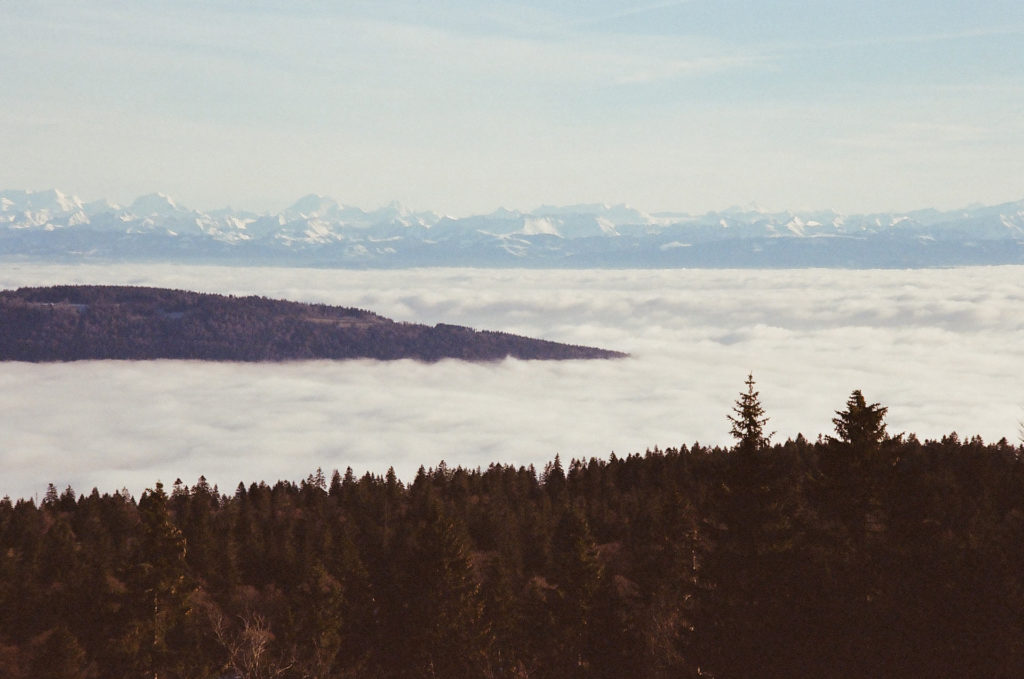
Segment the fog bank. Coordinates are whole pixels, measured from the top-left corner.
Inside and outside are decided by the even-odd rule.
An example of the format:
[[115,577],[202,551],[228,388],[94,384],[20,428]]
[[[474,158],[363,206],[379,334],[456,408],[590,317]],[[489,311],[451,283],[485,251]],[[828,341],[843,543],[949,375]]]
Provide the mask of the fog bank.
[[950,432],[1015,440],[1024,402],[1024,296],[1022,267],[895,271],[797,270],[534,271],[449,269],[366,271],[151,265],[47,265],[6,262],[0,272],[0,288],[75,282],[150,285],[241,295],[249,294],[366,308],[400,321],[446,322],[631,352],[632,358],[617,361],[464,363],[306,362],[279,364],[222,364],[170,361],[0,365],[0,493],[18,497],[42,493],[48,482],[86,492],[96,485],[103,493],[125,486],[135,494],[156,481],[193,483],[201,473],[227,491],[240,481],[300,479],[318,467],[383,472],[392,464],[401,478],[411,479],[419,465],[483,465],[495,462],[541,465],[559,452],[564,458],[622,454],[684,443],[729,443],[727,415],[748,371],[753,371],[776,439],[831,433],[831,418],[853,388],[889,407],[889,430],[934,438]]

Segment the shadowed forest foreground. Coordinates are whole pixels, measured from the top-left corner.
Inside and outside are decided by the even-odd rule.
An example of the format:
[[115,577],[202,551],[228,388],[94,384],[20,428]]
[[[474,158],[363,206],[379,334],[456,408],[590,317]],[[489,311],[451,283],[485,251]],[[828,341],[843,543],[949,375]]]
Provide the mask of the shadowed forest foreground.
[[951,434],[933,442],[885,433],[885,409],[854,392],[834,420],[836,437],[771,444],[752,378],[730,417],[737,445],[729,449],[696,444],[601,460],[554,461],[541,470],[499,465],[473,470],[437,465],[404,484],[390,471],[386,476],[314,473],[302,482],[255,483],[224,493],[206,483],[157,485],[135,501],[128,492],[82,495],[52,487],[38,507],[32,500],[0,501],[0,675],[13,679],[117,677],[719,677],[1024,677],[1024,450],[1003,440],[993,445]]

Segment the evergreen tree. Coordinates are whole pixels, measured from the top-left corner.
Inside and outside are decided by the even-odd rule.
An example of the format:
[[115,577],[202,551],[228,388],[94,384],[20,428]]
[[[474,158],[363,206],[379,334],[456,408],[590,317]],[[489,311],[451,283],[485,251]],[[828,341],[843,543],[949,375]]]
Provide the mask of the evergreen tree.
[[41,504],[46,507],[56,509],[59,498],[59,494],[56,487],[53,483],[49,483],[43,500]]
[[832,420],[839,440],[849,446],[858,453],[867,453],[877,449],[886,437],[886,426],[883,421],[888,409],[877,403],[867,404],[861,392],[858,388],[852,392],[846,403],[846,411],[836,411],[837,416]]
[[342,489],[342,478],[340,473],[336,468],[333,471],[329,488],[329,495],[332,497],[337,497],[341,495]]
[[555,654],[547,659],[545,664],[560,677],[584,677],[592,671],[592,657],[595,646],[593,612],[603,577],[602,565],[597,557],[596,546],[585,517],[576,507],[568,507],[556,525],[551,544],[551,558],[547,568],[549,583],[554,587],[547,592],[548,606],[554,626],[548,633],[555,644]]
[[[473,566],[468,538],[464,525],[438,504],[428,509],[428,516],[411,531],[397,539],[395,545],[399,550],[390,564],[388,591],[382,598],[381,604],[385,609],[383,644],[379,651],[388,650],[378,659],[385,667],[386,676],[405,677],[444,677],[452,679],[468,679],[487,675],[493,634],[484,619],[484,602]],[[399,647],[389,648],[396,639],[402,640]]]
[[752,455],[769,446],[771,437],[774,433],[764,434],[764,428],[769,420],[765,415],[759,399],[759,393],[754,388],[755,383],[751,373],[746,380],[747,391],[741,393],[734,405],[733,410],[734,415],[729,415],[728,419],[731,424],[730,434],[737,440],[736,451],[746,455]]
[[556,453],[555,457],[553,462],[546,465],[541,480],[546,489],[553,498],[559,496],[565,490],[566,484],[566,476],[560,459],[560,455]]
[[154,489],[145,491],[139,503],[139,516],[141,520],[141,541],[138,562],[131,575],[128,592],[136,622],[128,631],[125,647],[137,671],[155,679],[174,675],[175,671],[190,660],[187,650],[179,646],[188,611],[187,597],[190,591],[187,576],[185,538],[172,521],[168,511],[166,494],[161,483],[157,482]]
[[[772,455],[738,456],[725,449],[694,446],[598,460],[551,463],[543,476],[564,488],[554,497],[532,468],[491,465],[486,472],[441,466],[405,485],[394,475],[332,478],[333,495],[312,481],[252,484],[224,497],[202,479],[193,490],[182,484],[167,498],[159,484],[136,504],[127,491],[75,498],[70,491],[42,502],[0,500],[0,678],[267,677],[418,679],[422,677],[668,677],[1024,677],[1024,461],[1017,446],[952,435],[937,441],[884,437],[883,408],[853,393],[845,411],[837,412],[837,438],[810,443],[803,436],[772,448]],[[765,421],[750,380],[733,420],[750,404],[758,427]],[[895,464],[875,464],[850,453],[853,445],[874,446]]]

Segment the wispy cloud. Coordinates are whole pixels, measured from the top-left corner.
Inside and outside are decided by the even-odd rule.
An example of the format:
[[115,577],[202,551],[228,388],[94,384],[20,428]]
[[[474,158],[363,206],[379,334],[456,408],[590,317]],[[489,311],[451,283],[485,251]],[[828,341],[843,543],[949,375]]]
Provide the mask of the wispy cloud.
[[673,0],[671,1],[648,4],[637,7],[630,7],[608,12],[594,12],[588,15],[557,23],[551,26],[548,30],[558,30],[604,24],[627,18],[654,13],[664,10],[689,4],[695,0]]
[[888,152],[903,152],[909,147],[915,147],[916,151],[921,152],[939,145],[973,145],[987,141],[996,142],[997,136],[991,130],[973,125],[962,124],[919,121],[902,123],[895,122],[883,130],[866,133],[859,135],[836,139],[835,143],[846,146],[879,149],[883,149]]
[[482,35],[400,23],[362,22],[358,32],[363,48],[378,52],[383,51],[395,58],[397,67],[416,69],[425,65],[445,69],[427,77],[441,76],[450,80],[456,74],[473,77],[473,82],[487,91],[486,82],[517,82],[526,87],[544,87],[549,84],[578,86],[596,83],[649,81],[663,78],[704,75],[725,70],[758,66],[763,60],[762,56],[744,49],[711,44],[705,41],[653,36],[638,39],[631,36],[556,34],[527,37]]
[[[62,186],[80,192],[170,190],[196,206],[241,203],[281,206],[301,190],[325,191],[367,206],[396,198],[430,208],[466,212],[500,204],[621,200],[674,210],[699,211],[752,201],[871,210],[874,197],[900,204],[1007,200],[1021,171],[1021,17],[999,4],[952,11],[917,0],[884,8],[868,2],[770,2],[753,13],[745,3],[604,0],[590,3],[508,0],[493,2],[144,2],[54,0],[46,3],[8,3],[0,27],[0,107],[11,131],[1,141],[0,186]],[[896,143],[885,152],[892,164],[867,170],[858,144],[889,133],[889,123],[915,120],[982,130],[991,143],[954,142],[946,128],[923,160],[915,156],[921,145]],[[993,90],[967,98],[952,90],[981,84]],[[930,167],[927,182],[915,178],[922,163]],[[794,168],[783,176],[772,167]]]
[[1010,37],[1024,35],[1024,23],[977,28],[960,31],[928,32],[906,32],[848,39],[816,40],[808,40],[797,43],[791,42],[779,46],[794,50],[820,50],[827,49],[834,50],[889,45],[905,45],[926,44],[986,38]]

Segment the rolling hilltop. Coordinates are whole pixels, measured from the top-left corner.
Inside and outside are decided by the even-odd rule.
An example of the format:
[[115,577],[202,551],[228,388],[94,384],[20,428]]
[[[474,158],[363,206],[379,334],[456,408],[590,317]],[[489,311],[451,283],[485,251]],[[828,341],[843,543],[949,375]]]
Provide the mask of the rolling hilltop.
[[433,326],[396,322],[366,310],[275,300],[255,296],[239,297],[146,287],[102,286],[57,286],[0,291],[0,359],[37,362],[101,359],[188,359],[230,361],[267,361],[369,358],[383,360],[410,358],[429,362],[447,358],[477,361],[498,360],[508,357],[547,360],[617,358],[626,354],[444,324]]

